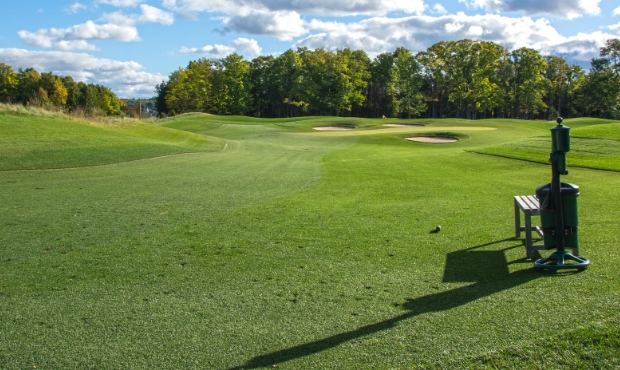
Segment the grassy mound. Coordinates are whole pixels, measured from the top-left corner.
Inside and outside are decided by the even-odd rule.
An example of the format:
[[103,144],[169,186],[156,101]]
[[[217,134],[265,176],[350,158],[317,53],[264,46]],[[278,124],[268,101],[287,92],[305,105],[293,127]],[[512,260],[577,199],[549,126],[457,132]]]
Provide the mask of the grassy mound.
[[[563,122],[570,127],[577,126],[571,132],[571,150],[567,155],[568,167],[578,167],[598,169],[620,171],[620,123],[611,123],[607,120],[591,119],[576,119]],[[544,164],[548,163],[551,143],[549,133],[544,136],[524,138],[501,144],[471,150],[483,154],[488,154],[508,158],[519,159]]]
[[588,138],[601,139],[620,141],[620,122],[614,120],[613,123],[606,123],[598,124],[591,126],[583,127],[579,127],[571,131],[571,135],[575,137],[584,138]]
[[221,150],[226,143],[222,140],[149,124],[134,123],[99,126],[67,119],[63,117],[47,117],[26,115],[0,114],[0,171],[32,169],[51,169],[100,165],[175,154]]

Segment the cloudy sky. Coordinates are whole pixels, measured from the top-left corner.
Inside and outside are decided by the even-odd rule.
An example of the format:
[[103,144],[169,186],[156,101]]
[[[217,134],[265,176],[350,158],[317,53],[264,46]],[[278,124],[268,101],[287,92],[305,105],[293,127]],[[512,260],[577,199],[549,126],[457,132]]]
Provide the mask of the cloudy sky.
[[572,63],[586,67],[607,39],[620,37],[620,2],[616,0],[265,0],[31,0],[5,1],[1,7],[3,15],[0,24],[0,61],[18,68],[32,67],[40,71],[51,71],[60,75],[71,75],[77,80],[105,85],[111,88],[121,97],[150,97],[154,95],[154,86],[167,78],[171,72],[197,58],[220,58],[236,51],[248,59],[267,54],[277,55],[291,48],[301,47],[333,49],[347,47],[366,50],[370,57],[403,46],[415,53],[441,40],[478,39],[496,42],[510,49],[526,46],[537,49],[542,53],[562,56]]

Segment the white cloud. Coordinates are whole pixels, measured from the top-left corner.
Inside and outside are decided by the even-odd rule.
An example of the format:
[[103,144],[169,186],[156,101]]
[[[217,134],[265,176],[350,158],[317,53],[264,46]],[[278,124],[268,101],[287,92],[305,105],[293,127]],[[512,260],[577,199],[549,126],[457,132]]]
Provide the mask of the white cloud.
[[304,1],[284,0],[163,0],[164,7],[178,11],[181,10],[191,12],[215,12],[230,15],[244,15],[255,11],[270,12],[283,11],[294,12],[300,14],[333,15],[384,15],[391,12],[404,12],[410,14],[422,14],[426,8],[423,0],[378,0],[374,1],[364,0],[310,0]]
[[26,31],[24,30],[18,31],[18,36],[28,45],[46,48],[52,48],[65,51],[74,50],[98,50],[95,46],[85,40],[102,40],[106,39],[127,42],[140,40],[136,27],[108,24],[100,25],[88,20],[87,22],[64,29],[50,28],[52,29],[41,29],[35,32]]
[[438,3],[434,5],[432,9],[433,13],[439,14],[443,15],[448,13],[448,12],[444,6]]
[[482,36],[485,32],[483,28],[479,26],[475,25],[473,25],[469,27],[466,33],[466,35],[471,37],[471,36],[475,37],[478,36]]
[[590,58],[597,56],[606,39],[616,37],[610,34],[599,32],[568,37],[562,36],[550,24],[545,18],[534,20],[528,17],[516,18],[507,17],[496,14],[474,15],[470,16],[463,13],[439,17],[416,16],[397,18],[377,17],[368,19],[355,23],[325,22],[314,20],[308,23],[308,29],[314,33],[295,43],[294,47],[306,47],[313,49],[321,47],[332,49],[344,46],[364,50],[372,57],[383,52],[390,52],[401,46],[409,49],[414,53],[425,50],[437,42],[470,38],[496,42],[511,50],[522,47],[531,47],[545,54],[563,54],[585,66],[589,65]]
[[132,26],[136,24],[136,19],[126,15],[122,11],[118,11],[113,13],[104,13],[99,20],[104,21],[110,24],[113,24],[121,26]]
[[58,75],[69,75],[78,81],[99,84],[109,87],[120,97],[151,97],[155,94],[153,86],[168,78],[164,75],[145,72],[143,66],[133,61],[126,62],[100,58],[95,57],[89,54],[57,51],[31,51],[20,49],[0,49],[0,59],[15,68],[26,68],[31,67],[39,71],[50,71]]
[[452,33],[457,32],[463,29],[464,25],[460,23],[448,23],[444,24],[444,26],[445,30],[449,33]]
[[615,31],[620,35],[620,23],[618,23],[618,24],[606,27],[609,29]]
[[613,14],[614,16],[619,15],[620,15],[620,7],[617,8],[613,10]]
[[57,29],[50,29],[52,30],[43,29],[36,32],[23,31],[18,31],[19,36],[25,44],[45,48],[50,48],[67,51],[72,50],[98,50],[95,46],[84,40],[74,40],[64,39],[64,31],[59,33]]
[[254,56],[258,56],[263,52],[257,41],[253,39],[242,38],[238,38],[230,43],[229,45],[233,47],[238,51],[242,51]]
[[173,14],[151,6],[146,4],[140,4],[141,14],[136,14],[126,15],[121,10],[113,13],[104,13],[100,20],[102,20],[112,24],[123,26],[132,26],[138,23],[159,23],[165,25],[172,25],[174,22],[174,16]]
[[305,22],[300,17],[298,13],[287,11],[277,11],[273,12],[259,11],[255,11],[245,15],[239,15],[225,18],[224,23],[226,27],[224,31],[230,31],[241,32],[253,35],[268,35],[273,36],[281,40],[288,40],[306,34]]
[[65,8],[65,11],[69,13],[76,13],[80,11],[81,10],[87,9],[88,8],[84,5],[79,3],[80,2],[76,2],[71,5]]
[[253,39],[239,38],[225,45],[218,44],[212,45],[207,45],[201,48],[192,48],[182,47],[180,51],[183,54],[205,54],[220,58],[236,52],[246,53],[253,56],[257,56],[261,54],[262,50],[257,41]]
[[164,0],[162,4],[165,8],[172,9],[176,8],[176,0]]
[[210,55],[214,57],[224,57],[235,52],[235,47],[218,44],[214,45],[207,45],[203,47],[199,48],[192,48],[182,47],[179,51],[183,54],[205,54]]
[[567,37],[563,37],[555,42],[547,42],[543,41],[533,44],[532,47],[537,50],[546,55],[560,55],[581,65],[589,68],[591,59],[599,56],[600,48],[605,46],[605,41],[615,36],[598,31],[589,34],[579,33],[575,36]]
[[332,16],[355,15],[383,15],[393,12],[402,12],[410,14],[422,14],[426,7],[423,0],[309,0],[305,1],[293,0],[162,0],[163,7],[174,12],[180,17],[191,19],[192,15],[201,12],[213,13],[223,21],[224,28],[218,30],[223,33],[234,32],[252,35],[266,35],[275,37],[282,41],[287,41],[307,34],[307,21],[303,19],[301,15],[325,15]]
[[458,0],[459,3],[465,3],[468,8],[481,9],[486,9],[490,11],[496,11],[500,9],[502,4],[500,0]]
[[66,40],[53,36],[57,30],[53,29],[49,30],[43,29],[36,32],[23,31],[18,31],[18,35],[25,44],[45,48],[52,48],[60,50],[98,50],[95,46],[83,40],[75,41],[77,40]]
[[166,25],[172,25],[174,22],[174,18],[173,14],[151,6],[150,5],[142,4],[140,6],[142,13],[138,18],[138,22],[143,22],[160,23]]
[[135,7],[139,4],[145,1],[143,0],[97,0],[96,2],[98,3],[105,4],[117,7]]
[[526,15],[540,15],[545,14],[563,18],[574,19],[583,16],[584,14],[591,15],[596,15],[600,14],[601,10],[599,6],[601,0],[524,0],[459,0],[459,2],[464,3],[471,8],[476,8],[485,9],[489,11],[514,12],[522,12]]
[[136,41],[140,40],[136,27],[122,26],[111,24],[96,24],[90,20],[85,23],[71,27],[69,33],[69,38],[84,39],[89,39],[104,40],[104,39],[121,41],[125,42]]

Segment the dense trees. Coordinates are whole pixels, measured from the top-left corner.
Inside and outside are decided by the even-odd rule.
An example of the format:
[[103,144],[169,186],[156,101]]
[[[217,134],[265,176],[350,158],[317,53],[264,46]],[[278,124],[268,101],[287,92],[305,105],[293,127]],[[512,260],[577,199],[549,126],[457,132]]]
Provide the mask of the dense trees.
[[[194,111],[218,114],[249,115],[259,117],[286,117],[304,115],[331,115],[373,117],[451,117],[472,119],[497,117],[531,119],[535,118],[572,117],[585,115],[620,119],[620,39],[609,39],[601,50],[599,58],[593,59],[588,73],[578,65],[570,65],[560,56],[543,56],[534,49],[522,48],[510,51],[493,42],[464,39],[456,41],[442,41],[415,55],[401,47],[390,53],[379,54],[372,60],[361,50],[290,49],[278,56],[260,56],[250,61],[235,53],[221,59],[198,59],[170,74],[169,79],[156,86],[156,106],[160,114],[171,115]],[[15,71],[8,64],[0,63],[0,102],[18,103],[110,115],[121,114],[122,103],[108,87],[75,81],[69,76],[62,77],[28,68]]]
[[509,51],[497,43],[465,39],[456,41],[442,41],[415,55],[401,47],[390,53],[381,53],[371,60],[365,52],[342,49],[336,51],[302,48],[287,51],[278,56],[260,56],[248,62],[236,53],[222,59],[200,59],[172,73],[168,81],[156,86],[159,111],[166,114],[200,111],[221,114],[240,114],[261,117],[279,117],[305,115],[349,115],[369,117],[453,117],[473,119],[491,117],[522,118],[550,118],[560,115],[571,117],[581,115],[620,117],[620,43],[618,39],[609,40],[598,58],[592,61],[592,68],[588,74],[579,66],[569,64],[560,56],[544,56],[533,49],[525,48]]
[[549,111],[552,115],[561,116],[565,114],[574,115],[574,110],[571,103],[572,98],[575,94],[575,89],[581,81],[585,74],[579,66],[569,66],[564,59],[556,56],[545,56],[546,67],[544,74],[545,78],[548,84],[546,91],[547,94],[544,100],[545,104],[549,107]]
[[547,107],[543,100],[548,81],[544,77],[544,72],[547,66],[543,58],[535,49],[521,48],[511,52],[512,72],[512,77],[510,80],[510,85],[512,89],[510,96],[512,100],[510,105],[512,116],[517,116],[521,118],[532,117],[545,110]]
[[577,91],[577,101],[584,114],[589,116],[602,117],[611,116],[615,118],[620,118],[620,112],[618,112],[620,95],[620,77],[613,67],[610,59],[604,58],[597,58],[592,61],[591,70],[587,77]]
[[105,86],[75,82],[72,77],[68,76],[59,77],[49,72],[40,73],[32,68],[22,69],[15,71],[8,64],[0,63],[0,102],[39,106],[49,108],[63,109],[69,111],[81,110],[87,113],[110,115],[116,115],[121,114],[122,101],[109,89]]
[[15,96],[18,82],[17,74],[13,71],[12,67],[4,63],[0,63],[0,101],[5,102],[9,101]]
[[584,115],[600,117],[609,117],[620,119],[620,40],[616,39],[611,39],[606,42],[606,46],[601,49],[600,58],[594,58],[591,63],[591,68],[589,73],[580,85],[576,92],[577,105],[582,111]]

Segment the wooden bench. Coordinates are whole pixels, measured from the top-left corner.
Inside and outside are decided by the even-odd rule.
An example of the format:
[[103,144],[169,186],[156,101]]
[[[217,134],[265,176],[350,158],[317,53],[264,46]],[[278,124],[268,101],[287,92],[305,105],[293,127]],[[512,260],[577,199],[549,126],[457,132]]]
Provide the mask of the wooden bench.
[[[540,215],[539,201],[535,196],[531,195],[525,196],[515,196],[514,199],[515,223],[515,237],[519,238],[523,230],[525,233],[525,240],[526,254],[527,258],[532,258],[534,250],[544,250],[544,244],[533,244],[532,236],[532,232],[536,232],[542,239],[543,235],[543,232],[540,226],[535,226],[532,229],[531,217]],[[524,221],[525,225],[521,226],[520,210],[524,215]]]

